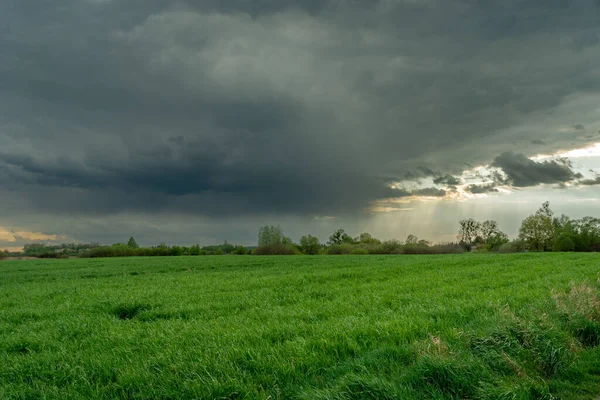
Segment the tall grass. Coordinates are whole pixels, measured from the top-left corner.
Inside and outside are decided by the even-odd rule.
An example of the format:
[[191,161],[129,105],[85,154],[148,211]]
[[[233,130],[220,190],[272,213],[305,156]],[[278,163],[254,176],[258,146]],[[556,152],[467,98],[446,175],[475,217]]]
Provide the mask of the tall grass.
[[600,393],[599,299],[598,264],[593,254],[474,254],[419,257],[404,256],[274,257],[176,257],[3,261],[0,270],[0,399],[79,399],[83,398],[204,399],[589,399]]

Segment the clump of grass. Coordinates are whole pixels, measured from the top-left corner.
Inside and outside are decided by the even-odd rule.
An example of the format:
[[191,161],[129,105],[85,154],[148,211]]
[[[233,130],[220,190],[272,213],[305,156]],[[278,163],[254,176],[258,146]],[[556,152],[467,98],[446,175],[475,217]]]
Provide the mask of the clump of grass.
[[486,369],[479,366],[472,358],[466,362],[462,362],[445,357],[437,357],[428,355],[421,358],[413,370],[412,379],[409,381],[412,387],[421,388],[433,398],[441,395],[453,398],[473,398],[477,394],[479,382],[486,380],[485,374]]
[[385,400],[390,400],[397,399],[396,391],[393,385],[388,382],[383,378],[371,376],[367,377],[359,376],[352,376],[348,380],[344,387],[349,399],[362,399]]
[[592,321],[582,320],[574,323],[572,328],[577,339],[581,342],[583,346],[590,347],[595,347],[600,345],[600,323]]
[[572,283],[569,291],[565,293],[554,294],[554,299],[557,307],[567,324],[567,327],[583,346],[588,347],[594,347],[600,345],[600,297],[598,289],[586,282],[579,284]]
[[26,354],[35,353],[41,351],[42,347],[39,343],[32,342],[27,340],[20,340],[15,343],[9,344],[7,347],[7,352],[10,353],[21,354],[25,355]]
[[557,294],[554,296],[559,309],[568,315],[574,315],[583,316],[588,319],[594,321],[600,321],[600,295],[597,288],[593,287],[587,282],[584,282],[580,284],[571,283],[570,291],[561,294]]
[[547,383],[543,381],[536,381],[530,378],[525,378],[524,380],[513,384],[483,385],[483,394],[480,398],[500,400],[528,400],[532,399],[539,400],[559,400],[560,398],[553,395],[551,390]]
[[139,310],[134,317],[140,321],[149,322],[153,322],[163,320],[188,320],[193,318],[193,312],[186,310],[171,311],[157,310],[151,310],[147,307]]
[[140,303],[125,303],[112,307],[111,313],[121,320],[129,320],[134,318],[143,311],[147,310],[151,308],[149,305]]
[[504,320],[497,326],[496,330],[487,337],[470,339],[469,345],[474,351],[488,360],[495,371],[504,374],[511,373],[520,377],[524,377],[533,372],[547,378],[555,376],[565,371],[569,366],[572,359],[572,354],[568,336],[563,333],[560,328],[551,322],[545,313],[537,318],[531,316],[527,318],[519,317],[508,308],[504,308],[502,312]]

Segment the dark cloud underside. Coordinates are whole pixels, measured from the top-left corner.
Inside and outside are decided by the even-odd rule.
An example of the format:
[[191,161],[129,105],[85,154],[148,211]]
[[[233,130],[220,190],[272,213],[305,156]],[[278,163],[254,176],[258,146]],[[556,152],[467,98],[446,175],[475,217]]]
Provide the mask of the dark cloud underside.
[[523,153],[505,152],[493,160],[492,166],[499,168],[506,174],[509,183],[517,187],[523,187],[534,186],[540,184],[546,184],[570,182],[582,176],[572,171],[570,164],[552,160],[537,162],[526,157]]
[[250,1],[66,0],[59,2],[4,0],[0,4],[0,184],[6,211],[9,201],[28,207],[27,212],[86,215],[143,212],[187,212],[216,217],[230,215],[326,215],[359,213],[375,200],[408,195],[445,196],[445,191],[434,187],[407,192],[390,189],[390,182],[431,177],[436,185],[454,186],[461,183],[456,176],[469,164],[494,162],[515,186],[568,182],[578,178],[569,166],[554,161],[534,162],[523,155],[504,151],[519,149],[519,144],[507,146],[516,137],[542,151],[565,141],[584,140],[594,123],[565,115],[561,123],[570,131],[568,139],[558,128],[544,132],[544,141],[537,139],[541,132],[520,133],[519,127],[532,121],[541,124],[570,98],[599,95],[599,3],[593,0],[570,2],[552,0],[471,2],[466,0],[394,1]]
[[491,193],[498,192],[498,190],[493,183],[492,184],[478,185],[473,184],[469,185],[465,188],[466,191],[473,194],[478,194]]
[[586,186],[591,186],[600,184],[600,176],[596,176],[595,178],[591,179],[583,179],[579,181],[578,180],[578,184]]
[[434,197],[442,197],[446,196],[447,192],[445,190],[436,188],[424,188],[422,189],[418,189],[413,191],[413,195],[419,196]]

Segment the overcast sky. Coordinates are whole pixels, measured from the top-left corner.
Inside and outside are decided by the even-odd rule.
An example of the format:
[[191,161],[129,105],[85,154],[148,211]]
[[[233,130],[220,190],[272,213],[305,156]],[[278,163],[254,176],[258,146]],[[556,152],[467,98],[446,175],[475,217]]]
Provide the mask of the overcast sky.
[[0,2],[0,247],[17,247],[34,240],[115,243],[134,235],[141,244],[231,242],[254,245],[260,224],[277,223],[294,239],[311,232],[324,240],[338,226],[355,235],[365,230],[381,238],[404,238],[410,233],[436,241],[453,240],[460,217],[495,218],[508,234],[515,235],[521,219],[532,213],[547,199],[558,214],[600,216],[600,146],[584,152],[600,140],[600,0],[372,0],[181,0],[4,0]]

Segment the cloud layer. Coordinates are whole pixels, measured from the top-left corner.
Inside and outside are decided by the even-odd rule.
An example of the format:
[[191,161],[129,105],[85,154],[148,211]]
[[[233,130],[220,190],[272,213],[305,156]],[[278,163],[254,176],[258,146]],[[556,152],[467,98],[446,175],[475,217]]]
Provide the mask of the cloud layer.
[[[443,187],[461,183],[455,176],[468,166],[494,162],[516,186],[564,182],[577,178],[568,166],[552,161],[537,163],[522,155],[583,145],[596,139],[588,136],[600,128],[596,119],[600,78],[600,3],[590,0],[569,3],[557,0],[491,1],[482,6],[466,0],[386,1],[250,1],[64,0],[59,5],[41,1],[4,0],[0,5],[0,168],[0,219],[22,214],[95,216],[140,213],[189,213],[211,218],[271,215],[354,215],[378,200],[407,195],[389,186],[410,177],[431,177],[438,188],[415,188],[414,195],[445,196]],[[472,193],[486,189],[473,186]]]

